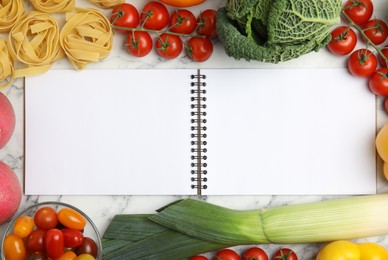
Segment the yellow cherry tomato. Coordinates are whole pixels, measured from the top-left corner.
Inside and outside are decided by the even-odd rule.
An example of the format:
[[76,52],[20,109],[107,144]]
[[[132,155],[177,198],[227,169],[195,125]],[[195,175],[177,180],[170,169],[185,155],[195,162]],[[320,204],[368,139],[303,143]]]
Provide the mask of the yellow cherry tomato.
[[388,251],[382,246],[376,243],[368,242],[364,243],[360,243],[359,245],[360,251],[360,260],[388,260]]
[[328,244],[321,249],[318,254],[316,260],[360,260],[360,249],[358,245],[357,244],[350,241],[344,240],[337,240],[339,241],[334,241]]
[[376,137],[376,141],[375,139],[376,144],[376,148],[378,153],[383,160],[383,161],[388,162],[388,124],[385,124],[379,132]]
[[27,256],[26,249],[23,240],[18,236],[14,234],[10,234],[8,235],[7,235],[4,241],[3,248],[3,253],[5,257],[6,260],[25,260]]
[[78,230],[82,230],[86,225],[86,219],[78,212],[70,208],[63,208],[58,211],[58,219],[60,223],[66,227]]
[[25,238],[29,235],[30,235],[34,228],[34,220],[32,217],[28,216],[20,216],[15,220],[14,229],[14,234],[20,237],[21,238]]
[[388,180],[388,162],[384,162],[383,168],[383,172],[386,179]]
[[162,2],[168,5],[178,7],[187,7],[197,5],[202,3],[206,1],[207,0],[159,0]]
[[95,259],[92,255],[88,254],[82,254],[78,256],[77,259],[78,260],[95,260]]
[[71,251],[66,251],[68,252],[65,252],[62,256],[55,260],[76,260],[77,258],[77,254],[75,252]]

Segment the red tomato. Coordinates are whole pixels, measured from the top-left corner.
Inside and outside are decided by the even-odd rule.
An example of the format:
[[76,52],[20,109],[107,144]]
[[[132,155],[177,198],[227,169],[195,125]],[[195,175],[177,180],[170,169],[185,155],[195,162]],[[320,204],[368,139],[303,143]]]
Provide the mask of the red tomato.
[[[386,46],[385,47],[381,49],[382,54],[388,59],[388,45]],[[379,59],[382,67],[387,67],[387,65],[384,59],[380,56],[379,55]]]
[[216,17],[217,11],[212,9],[208,9],[202,12],[201,12],[197,19],[197,23],[198,27],[197,28],[197,32],[199,35],[206,36],[211,38],[216,36],[217,35],[216,28]]
[[197,62],[202,62],[208,60],[211,56],[213,52],[213,44],[211,40],[207,38],[197,37],[191,37],[185,46],[185,51],[189,58]]
[[[116,6],[112,9],[112,14],[110,18],[110,20],[111,24],[118,27],[131,28],[136,28],[139,24],[139,14],[137,10],[133,5],[127,3],[123,3]],[[118,28],[115,30],[122,33],[127,33],[130,31],[128,30],[122,30]]]
[[376,56],[369,50],[365,49],[359,49],[354,52],[349,56],[348,63],[348,68],[349,70],[354,76],[359,77],[369,77],[376,70],[378,61],[377,60]]
[[70,248],[75,248],[79,246],[83,243],[84,236],[82,232],[78,230],[67,228],[66,228],[62,230],[62,231],[64,239],[64,243],[65,247]]
[[388,99],[387,96],[384,100],[384,109],[388,114]]
[[344,5],[343,9],[344,9],[345,13],[351,18],[353,22],[359,25],[361,25],[367,22],[371,17],[373,13],[373,5],[371,0],[348,0]]
[[388,96],[388,68],[380,68],[373,73],[369,79],[369,87],[371,91],[375,94],[379,96]]
[[44,252],[31,252],[33,253],[29,253],[28,256],[27,260],[48,260],[48,258]]
[[34,217],[34,221],[36,226],[41,229],[47,230],[52,229],[56,227],[58,223],[58,218],[56,210],[50,207],[42,207],[35,213]]
[[45,245],[44,238],[45,240],[46,231],[42,229],[36,229],[28,236],[26,242],[26,246],[29,251],[36,252],[43,252],[45,249]]
[[132,55],[136,57],[143,57],[150,53],[152,49],[153,45],[152,39],[149,33],[144,31],[131,31],[127,36],[125,44],[126,47],[128,52]]
[[70,208],[63,208],[58,211],[58,219],[61,224],[68,228],[70,228],[80,230],[84,229],[86,225],[86,219],[78,212],[77,211]]
[[8,234],[4,240],[2,249],[4,255],[6,259],[18,260],[22,260],[26,259],[26,251],[22,238],[21,238],[14,234]]
[[215,255],[213,259],[216,260],[240,260],[240,256],[233,250],[229,249],[221,249],[223,250],[219,250]]
[[274,260],[298,260],[298,258],[295,252],[292,250],[288,248],[282,248],[275,252],[273,259]]
[[193,256],[188,259],[190,260],[208,260],[208,258],[204,256],[200,255],[196,255],[198,256]]
[[144,28],[154,30],[160,30],[164,28],[168,24],[169,20],[169,14],[168,10],[165,5],[159,2],[154,1],[150,1],[152,2],[149,2],[143,7],[140,18],[141,24]]
[[350,53],[355,47],[357,43],[357,36],[353,29],[347,26],[340,26],[332,30],[331,34],[332,40],[327,44],[327,48],[334,54],[341,55],[346,55]]
[[89,254],[96,258],[98,250],[97,249],[97,245],[93,239],[88,237],[84,237],[83,242],[75,251],[77,255],[85,254]]
[[155,45],[157,51],[160,56],[166,59],[172,59],[177,57],[182,52],[183,46],[181,38],[179,36],[166,33],[162,33],[158,38]]
[[191,34],[195,29],[197,25],[196,23],[196,19],[193,13],[190,11],[186,9],[178,9],[170,16],[169,25],[170,31],[172,32],[184,34]]
[[254,260],[252,259],[259,260],[268,260],[268,256],[264,250],[260,248],[256,247],[251,247],[244,251],[242,260]]
[[62,231],[58,229],[51,229],[46,232],[45,241],[45,248],[47,256],[54,259],[58,258],[64,254],[64,239]]
[[388,28],[387,24],[383,21],[379,19],[372,19],[365,23],[363,27],[363,30],[365,34],[369,39],[372,42],[377,45],[382,43],[387,39],[388,33]]

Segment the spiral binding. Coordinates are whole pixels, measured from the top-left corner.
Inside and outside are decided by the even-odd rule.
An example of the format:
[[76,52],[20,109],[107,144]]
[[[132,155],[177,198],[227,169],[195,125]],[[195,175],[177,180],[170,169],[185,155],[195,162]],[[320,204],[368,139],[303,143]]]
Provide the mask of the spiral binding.
[[206,154],[207,150],[206,146],[207,144],[206,140],[207,136],[206,133],[207,127],[205,126],[206,122],[206,104],[203,102],[206,102],[206,97],[204,96],[206,93],[206,82],[204,82],[206,75],[200,74],[199,69],[197,73],[190,76],[193,81],[190,83],[191,89],[190,89],[192,105],[191,106],[192,111],[191,114],[191,132],[192,130],[191,137],[192,138],[191,145],[192,145],[191,152],[192,153],[191,160],[192,161],[191,166],[192,170],[191,171],[191,182],[193,183],[191,186],[192,189],[197,189],[197,194],[200,195],[202,194],[202,190],[207,189],[207,184],[206,186],[207,178],[207,169],[206,171],[207,164],[206,162],[207,158]]

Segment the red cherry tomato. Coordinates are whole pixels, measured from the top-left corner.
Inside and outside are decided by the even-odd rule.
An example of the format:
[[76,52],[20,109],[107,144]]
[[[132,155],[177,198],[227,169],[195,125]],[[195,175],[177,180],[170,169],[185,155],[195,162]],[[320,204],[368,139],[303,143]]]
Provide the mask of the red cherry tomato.
[[298,260],[298,258],[295,252],[292,250],[288,248],[282,248],[277,251],[276,251],[274,255],[273,260]]
[[213,44],[211,40],[207,38],[197,37],[191,37],[185,46],[185,51],[189,58],[197,62],[203,62],[209,59],[211,56],[213,52]]
[[10,234],[8,235],[7,235],[4,241],[2,250],[4,255],[6,259],[18,260],[22,260],[26,259],[26,255],[27,255],[25,247],[22,238],[21,238],[14,234]]
[[164,28],[168,24],[169,20],[169,14],[168,10],[165,5],[159,2],[154,1],[150,1],[152,2],[149,2],[143,7],[140,18],[140,24],[145,27],[143,28],[154,30],[160,30]]
[[367,22],[371,17],[373,13],[374,8],[371,0],[349,0],[347,1],[346,1],[343,8],[345,13],[351,18],[353,22],[359,25],[361,25]]
[[213,9],[208,9],[202,12],[201,12],[197,19],[197,25],[198,25],[197,29],[197,33],[202,36],[206,36],[211,38],[216,36],[217,35],[216,28],[216,17],[217,11]]
[[174,11],[170,17],[169,24],[170,31],[172,32],[184,34],[190,34],[195,30],[197,25],[196,23],[196,19],[193,13],[190,11],[186,9],[179,9],[175,11]]
[[375,94],[379,96],[388,96],[388,68],[381,68],[377,70],[370,76],[369,81],[369,87],[371,91]]
[[327,44],[327,48],[334,54],[341,55],[346,55],[350,53],[355,47],[357,43],[357,36],[353,29],[347,26],[340,26],[332,30],[331,34],[332,40]]
[[162,33],[157,39],[156,44],[155,42],[155,47],[157,51],[160,56],[166,59],[172,59],[177,57],[181,53],[183,48],[183,44],[181,39],[179,36],[166,33]]
[[66,228],[62,230],[62,231],[64,239],[64,243],[65,247],[70,248],[75,248],[79,246],[83,243],[84,236],[82,232],[78,230],[67,228]]
[[369,77],[376,70],[378,61],[377,60],[376,56],[369,50],[365,49],[359,49],[354,52],[349,56],[348,63],[348,68],[349,70],[354,76],[359,77]]
[[56,227],[58,223],[58,218],[56,210],[50,207],[42,207],[35,213],[34,217],[34,221],[36,226],[41,229],[47,230],[52,229]]
[[[388,45],[385,46],[385,47],[381,49],[382,54],[388,59]],[[384,59],[382,58],[384,57],[379,56],[379,59],[382,67],[387,67],[387,65]]]
[[29,253],[28,256],[27,260],[48,260],[48,258],[44,252],[31,252],[33,253]]
[[63,255],[64,253],[64,239],[62,231],[58,229],[51,229],[47,231],[45,238],[45,250],[47,255],[51,258],[56,259]]
[[150,53],[152,49],[153,45],[152,39],[149,33],[144,31],[131,31],[127,36],[125,44],[126,47],[128,52],[132,55],[136,57],[143,57]]
[[216,260],[240,260],[240,257],[234,250],[230,249],[220,249],[215,255],[213,259]]
[[388,99],[387,96],[384,100],[384,108],[385,112],[387,112],[388,114]]
[[243,252],[242,260],[253,260],[251,259],[260,260],[268,260],[268,256],[264,250],[260,248],[256,247],[253,247],[249,248]]
[[83,242],[79,247],[77,247],[75,251],[77,255],[85,254],[89,254],[96,258],[98,250],[97,249],[97,245],[95,241],[92,238],[88,237],[84,237]]
[[58,219],[61,224],[68,228],[70,228],[80,230],[84,229],[86,225],[86,219],[78,212],[70,208],[63,208],[58,211]]
[[[139,22],[139,14],[137,10],[133,5],[127,3],[123,3],[116,6],[112,9],[112,14],[110,18],[110,21],[112,25],[120,27],[129,28],[135,28],[138,26]],[[128,30],[116,29],[116,31],[123,33],[127,33],[130,31]]]
[[365,23],[363,27],[363,30],[365,34],[369,39],[371,41],[375,44],[377,45],[382,43],[387,39],[388,35],[388,28],[387,24],[383,21],[379,19],[372,19]]
[[36,229],[27,237],[26,244],[27,249],[32,252],[43,252],[45,249],[45,239],[46,231],[42,229]]

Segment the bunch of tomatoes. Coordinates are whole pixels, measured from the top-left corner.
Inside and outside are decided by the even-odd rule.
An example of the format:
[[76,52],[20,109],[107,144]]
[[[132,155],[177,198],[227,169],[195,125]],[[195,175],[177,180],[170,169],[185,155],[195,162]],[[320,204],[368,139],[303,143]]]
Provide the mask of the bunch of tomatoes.
[[[368,84],[371,91],[378,96],[384,97],[384,108],[388,113],[388,70],[387,66],[388,50],[388,45],[384,47],[380,47],[386,40],[388,36],[388,26],[383,20],[376,18],[372,18],[374,7],[371,0],[349,0],[344,3],[342,14],[348,22],[347,26],[343,25],[336,28],[331,32],[332,39],[327,46],[332,53],[339,55],[346,55],[350,54],[348,58],[347,65],[350,73],[357,77],[364,78],[368,78]],[[354,50],[360,37],[365,43],[365,48]],[[369,50],[372,46],[376,52]],[[358,32],[359,36],[355,33]]]
[[[269,258],[266,252],[262,248],[256,247],[250,247],[243,252],[241,257],[237,252],[231,249],[226,248],[220,250],[214,255],[213,260],[254,260],[252,259],[259,260],[268,260]],[[298,260],[296,253],[292,250],[288,248],[281,248],[275,252],[272,258],[274,260]],[[208,258],[199,254],[198,256],[193,256],[188,260],[208,260]]]
[[[203,62],[210,58],[213,52],[213,44],[212,40],[216,35],[216,10],[208,9],[200,13],[197,18],[189,9],[178,9],[170,14],[168,9],[162,2],[152,1],[145,4],[140,13],[135,6],[128,3],[121,4],[113,8],[110,20],[112,26],[117,32],[126,34],[125,46],[128,52],[135,57],[142,57],[148,55],[154,47],[159,55],[165,59],[173,59],[179,56],[184,49],[188,57],[197,62]],[[189,38],[184,44],[182,37]],[[151,35],[156,35],[155,44]]]
[[15,220],[13,228],[13,233],[8,234],[5,239],[3,245],[3,254],[7,260],[44,260],[48,259],[65,260],[94,260],[97,256],[98,249],[95,241],[90,237],[85,236],[83,231],[87,223],[85,218],[78,212],[73,209],[65,207],[61,209],[57,212],[54,208],[47,206],[41,208],[35,213],[33,217],[25,215],[20,216]]

